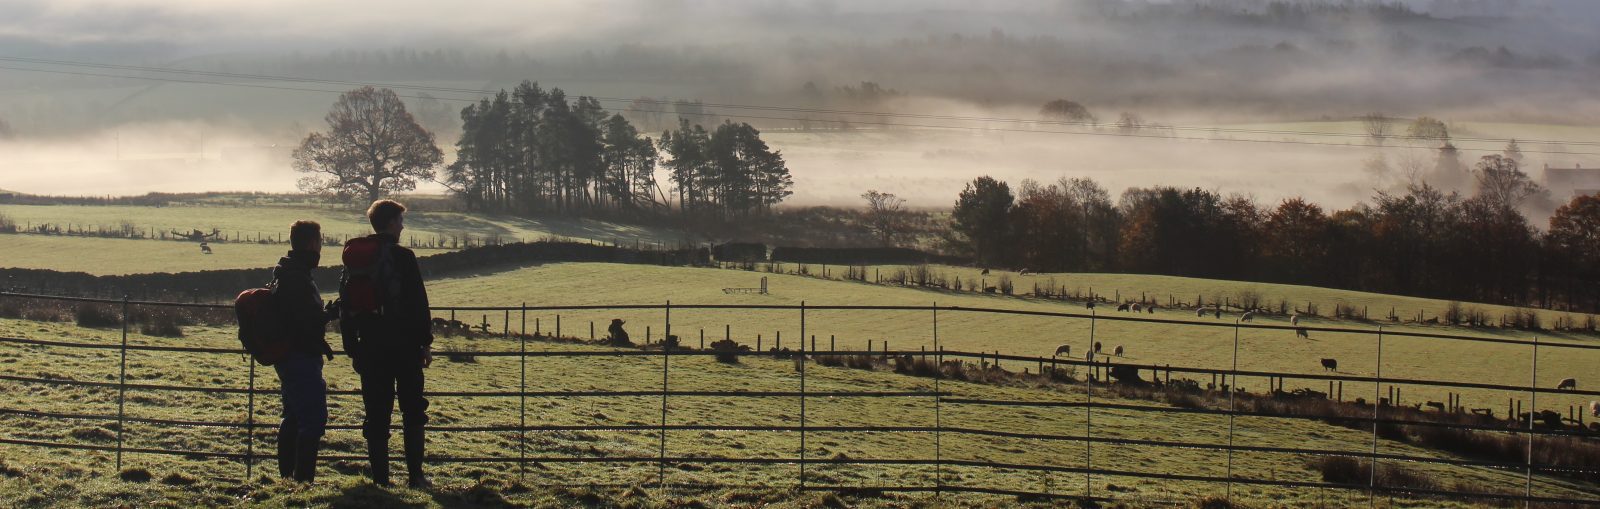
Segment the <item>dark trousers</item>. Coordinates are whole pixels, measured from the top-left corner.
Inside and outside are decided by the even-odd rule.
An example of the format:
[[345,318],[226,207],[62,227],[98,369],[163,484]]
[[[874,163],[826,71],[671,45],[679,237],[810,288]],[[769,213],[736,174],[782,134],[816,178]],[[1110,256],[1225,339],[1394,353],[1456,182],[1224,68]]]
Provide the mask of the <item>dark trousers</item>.
[[373,480],[387,485],[389,469],[388,441],[390,437],[391,417],[397,398],[402,415],[404,451],[409,475],[415,478],[421,477],[424,454],[424,427],[428,420],[426,413],[428,402],[422,395],[424,382],[423,370],[418,359],[361,359],[361,388],[365,412],[363,433],[367,440]]
[[328,419],[326,387],[322,372],[323,364],[322,357],[314,355],[295,355],[281,361],[274,366],[280,380],[283,409],[281,422],[278,434],[277,454],[280,473],[283,477],[292,477],[298,480],[309,481],[314,478],[316,458]]

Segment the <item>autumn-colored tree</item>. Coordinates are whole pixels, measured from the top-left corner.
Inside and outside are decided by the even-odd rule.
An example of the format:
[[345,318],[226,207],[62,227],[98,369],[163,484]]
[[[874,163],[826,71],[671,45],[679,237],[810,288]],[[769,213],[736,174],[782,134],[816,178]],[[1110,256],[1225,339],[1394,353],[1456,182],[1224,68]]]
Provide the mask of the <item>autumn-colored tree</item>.
[[330,193],[343,198],[362,197],[373,201],[387,194],[415,189],[418,180],[431,180],[442,159],[442,153],[435,144],[433,135],[421,126],[406,109],[404,104],[392,90],[367,86],[341,95],[325,118],[330,130],[309,134],[293,153],[293,167],[299,172],[312,174],[300,179],[299,186],[303,191],[314,193]]
[[1576,196],[1572,200],[1558,208],[1550,219],[1545,244],[1550,252],[1558,277],[1554,278],[1565,296],[1570,309],[1575,299],[1587,304],[1591,309],[1600,308],[1600,273],[1600,195],[1590,194]]
[[1285,200],[1266,217],[1265,233],[1268,239],[1264,253],[1278,276],[1289,281],[1308,283],[1321,282],[1322,266],[1328,254],[1328,221],[1321,207],[1297,197]]

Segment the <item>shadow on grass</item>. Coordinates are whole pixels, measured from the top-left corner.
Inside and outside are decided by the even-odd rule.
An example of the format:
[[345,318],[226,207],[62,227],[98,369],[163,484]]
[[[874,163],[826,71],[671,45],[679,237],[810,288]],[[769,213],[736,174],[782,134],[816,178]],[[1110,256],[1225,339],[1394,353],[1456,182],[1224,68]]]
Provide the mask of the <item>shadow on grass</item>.
[[483,484],[476,484],[465,489],[459,490],[451,489],[434,491],[432,495],[434,502],[445,508],[456,509],[499,508],[522,507],[506,500],[500,491]]
[[[407,501],[389,490],[368,483],[364,483],[343,489],[338,495],[320,498],[314,501],[318,504],[325,504],[331,508],[390,508],[419,509],[427,507],[427,503]],[[465,507],[463,506],[450,506],[446,507]]]

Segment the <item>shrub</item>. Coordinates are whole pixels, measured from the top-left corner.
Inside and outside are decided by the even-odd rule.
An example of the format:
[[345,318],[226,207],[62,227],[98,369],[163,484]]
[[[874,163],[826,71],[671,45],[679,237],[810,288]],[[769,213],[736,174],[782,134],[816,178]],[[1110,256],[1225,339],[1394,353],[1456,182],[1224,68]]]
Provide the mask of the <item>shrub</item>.
[[738,357],[738,353],[744,351],[748,351],[749,347],[739,345],[734,341],[727,339],[714,342],[709,345],[712,350],[716,351],[715,357],[718,362],[730,364],[736,364],[739,362]]
[[121,320],[116,311],[105,305],[84,303],[77,306],[75,310],[75,317],[78,327],[98,328],[121,327]]
[[1013,283],[1009,275],[1002,274],[999,279],[998,283],[999,291],[1006,295],[1012,295],[1014,290]]
[[1,211],[0,213],[0,233],[17,233],[18,229],[14,221]]
[[175,338],[184,336],[180,321],[180,317],[172,313],[161,312],[155,314],[141,324],[139,331],[146,336],[151,336]]

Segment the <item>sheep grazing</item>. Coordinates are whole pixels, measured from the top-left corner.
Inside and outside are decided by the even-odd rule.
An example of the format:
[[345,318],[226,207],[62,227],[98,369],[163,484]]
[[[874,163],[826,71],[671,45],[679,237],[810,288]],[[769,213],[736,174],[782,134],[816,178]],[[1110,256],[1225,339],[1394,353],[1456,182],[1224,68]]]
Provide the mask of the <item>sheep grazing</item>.
[[203,242],[199,246],[202,253],[207,255],[212,254],[212,249],[207,243]]
[[1095,308],[1095,302],[1091,300],[1092,301],[1087,301],[1085,304],[1087,309],[1091,309],[1091,310]]
[[1055,351],[1054,355],[1057,356],[1066,355],[1070,355],[1071,349],[1071,345],[1060,345]]
[[1196,317],[1204,317],[1204,316],[1206,312],[1206,308],[1200,307],[1202,308],[1197,308],[1196,313]]
[[1444,403],[1433,401],[1427,401],[1426,406],[1433,408],[1441,412],[1445,412],[1445,407]]
[[992,286],[988,286],[983,288],[983,292],[987,294],[992,294],[996,293],[997,289],[996,287]]
[[1154,314],[1155,312],[1155,305],[1151,305],[1146,307],[1146,312],[1149,314]]
[[1560,381],[1556,389],[1560,390],[1563,389],[1576,389],[1576,378],[1567,378]]
[[990,271],[986,268],[981,270],[980,275],[989,275]]
[[1125,312],[1129,311],[1131,307],[1131,303],[1122,303],[1115,309],[1120,312]]
[[1143,306],[1139,303],[1133,303],[1131,309],[1132,312],[1137,313],[1142,312]]
[[1325,369],[1325,371],[1333,371],[1337,372],[1337,363],[1336,359],[1330,358],[1321,358],[1321,364]]
[[1102,351],[1102,346],[1101,342],[1096,341],[1093,345],[1093,351],[1094,353],[1098,353]]
[[1308,329],[1304,328],[1296,328],[1296,336],[1302,338],[1309,339]]
[[1018,271],[1019,276],[1026,276],[1032,274],[1031,270],[1027,268],[1023,268]]
[[1114,351],[1114,355],[1120,357],[1124,355],[1124,347],[1120,345],[1115,347]]
[[1241,315],[1240,320],[1242,322],[1251,322],[1253,319],[1255,313],[1252,309],[1251,311],[1247,311]]

